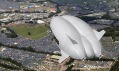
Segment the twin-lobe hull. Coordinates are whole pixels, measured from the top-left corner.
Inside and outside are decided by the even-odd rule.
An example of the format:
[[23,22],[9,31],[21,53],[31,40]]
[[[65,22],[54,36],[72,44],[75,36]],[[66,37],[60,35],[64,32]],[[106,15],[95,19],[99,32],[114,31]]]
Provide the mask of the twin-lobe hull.
[[95,57],[99,57],[101,54],[101,47],[99,41],[94,32],[91,28],[91,27],[81,20],[75,17],[71,16],[56,16],[58,17],[53,17],[53,20],[52,18],[50,26],[55,36],[59,42],[59,47],[61,51],[62,56],[59,61],[59,63],[60,63],[68,57],[70,56],[71,57],[75,59],[82,59]]
[[[80,19],[73,16],[65,15],[61,17],[63,18],[70,22],[79,32],[79,33],[87,39],[88,42],[89,40],[89,42],[92,47],[94,51],[95,57],[99,57],[102,53],[101,50],[101,46],[99,40],[97,35],[96,37],[96,35],[92,28],[85,22]],[[87,47],[88,48],[87,43],[86,45],[84,42],[84,46],[86,46],[87,48],[85,49],[88,51]],[[102,37],[102,36],[101,35],[101,37]]]
[[68,55],[72,57],[72,58],[81,59],[85,58],[86,52],[85,54],[85,50],[82,43],[80,34],[79,34],[77,29],[70,24],[69,23],[69,22],[60,17],[56,17],[52,19],[51,24],[52,25],[50,25],[53,32],[56,38],[58,39],[59,43],[59,47],[61,50],[63,52]]

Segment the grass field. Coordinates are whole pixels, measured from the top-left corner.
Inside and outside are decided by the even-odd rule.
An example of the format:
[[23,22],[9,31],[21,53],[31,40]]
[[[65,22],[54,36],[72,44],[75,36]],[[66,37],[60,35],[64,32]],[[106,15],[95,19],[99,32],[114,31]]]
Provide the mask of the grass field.
[[47,30],[49,30],[49,28],[42,24],[43,25],[25,25],[21,24],[23,25],[18,25],[10,27],[17,33],[17,34],[27,38],[36,39],[41,38],[47,35]]

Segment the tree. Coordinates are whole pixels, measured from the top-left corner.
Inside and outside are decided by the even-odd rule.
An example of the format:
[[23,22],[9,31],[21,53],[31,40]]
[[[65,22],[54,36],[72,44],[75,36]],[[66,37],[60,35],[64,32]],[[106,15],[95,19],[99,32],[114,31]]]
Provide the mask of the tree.
[[28,35],[31,35],[31,32],[28,32]]
[[101,17],[101,18],[106,19],[111,19],[110,15],[108,14],[110,13],[106,13],[106,14]]

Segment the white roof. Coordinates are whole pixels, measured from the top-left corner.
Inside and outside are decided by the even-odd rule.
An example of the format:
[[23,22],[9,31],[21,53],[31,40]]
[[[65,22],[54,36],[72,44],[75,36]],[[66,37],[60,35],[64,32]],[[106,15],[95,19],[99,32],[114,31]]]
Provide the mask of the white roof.
[[37,23],[39,24],[46,23],[44,21],[40,20],[38,20]]
[[2,48],[1,52],[2,50],[2,52],[6,50],[6,48]]

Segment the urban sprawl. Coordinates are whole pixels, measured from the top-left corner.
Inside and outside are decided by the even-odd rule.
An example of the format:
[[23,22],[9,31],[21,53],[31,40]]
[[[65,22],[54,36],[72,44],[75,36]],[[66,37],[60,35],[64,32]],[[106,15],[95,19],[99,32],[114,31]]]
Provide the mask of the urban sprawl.
[[66,65],[63,66],[62,70],[71,71],[79,71],[77,70],[84,71],[118,71],[119,69],[118,61],[119,51],[119,2],[118,0],[112,1],[114,0],[94,0],[96,1],[90,0],[78,0],[60,0],[62,1],[56,0],[0,0],[0,71],[59,71],[60,68],[58,63],[58,59],[59,59],[61,55],[59,47],[55,38],[50,28],[50,22],[53,16],[72,15],[77,17],[83,20],[89,24],[92,28],[98,31],[104,30],[106,31],[105,35],[101,38],[100,42],[102,43],[102,50],[103,55],[101,59],[97,58],[98,59],[92,59],[82,60],[84,61],[78,60],[70,59],[71,62]]

